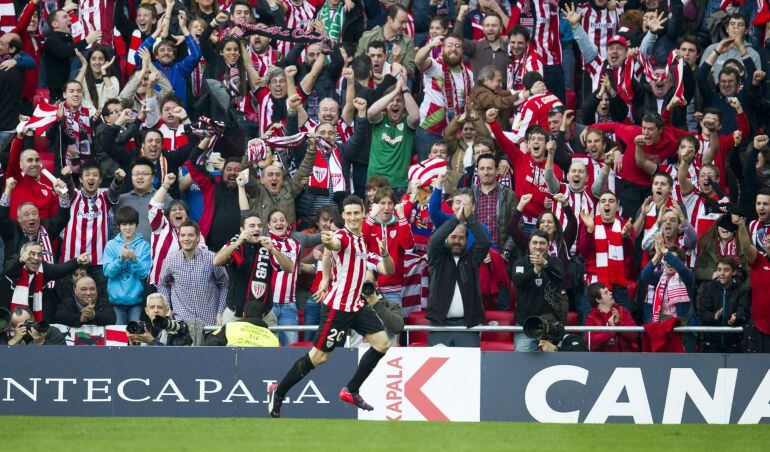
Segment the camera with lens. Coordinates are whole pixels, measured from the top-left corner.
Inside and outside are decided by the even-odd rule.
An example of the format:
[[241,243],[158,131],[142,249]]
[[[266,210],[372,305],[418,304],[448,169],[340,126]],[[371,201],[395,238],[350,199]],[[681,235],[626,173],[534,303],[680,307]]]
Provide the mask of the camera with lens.
[[29,331],[33,328],[37,333],[44,336],[47,332],[49,328],[48,323],[43,321],[39,322],[29,319],[24,322],[23,325],[26,328],[27,332],[23,338],[23,342],[29,343],[34,339]]
[[374,283],[370,281],[365,281],[362,285],[361,289],[362,297],[366,298],[372,295],[376,292],[376,287]]
[[152,323],[153,329],[160,331],[164,330],[171,334],[181,335],[185,335],[189,329],[185,321],[177,321],[170,317],[156,316]]
[[523,326],[523,331],[526,336],[538,340],[547,340],[557,345],[562,340],[565,334],[564,324],[552,314],[545,314],[538,316],[531,316],[525,319]]
[[147,326],[145,322],[141,321],[129,321],[126,326],[127,333],[132,334],[144,334]]

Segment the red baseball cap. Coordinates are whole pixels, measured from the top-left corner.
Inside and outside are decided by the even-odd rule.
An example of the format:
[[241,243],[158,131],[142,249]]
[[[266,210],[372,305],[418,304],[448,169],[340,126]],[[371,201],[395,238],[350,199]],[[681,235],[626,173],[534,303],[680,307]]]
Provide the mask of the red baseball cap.
[[616,43],[622,45],[627,48],[630,47],[628,40],[624,37],[620,35],[615,35],[609,39],[607,43],[608,46]]

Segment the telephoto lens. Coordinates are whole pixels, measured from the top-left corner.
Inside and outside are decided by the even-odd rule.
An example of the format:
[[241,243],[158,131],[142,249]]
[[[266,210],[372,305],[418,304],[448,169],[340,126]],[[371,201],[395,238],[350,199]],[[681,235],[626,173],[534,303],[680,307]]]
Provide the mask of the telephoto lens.
[[153,321],[153,327],[157,330],[164,330],[170,333],[175,334],[179,333],[183,334],[187,327],[186,323],[175,320],[171,317],[157,316]]

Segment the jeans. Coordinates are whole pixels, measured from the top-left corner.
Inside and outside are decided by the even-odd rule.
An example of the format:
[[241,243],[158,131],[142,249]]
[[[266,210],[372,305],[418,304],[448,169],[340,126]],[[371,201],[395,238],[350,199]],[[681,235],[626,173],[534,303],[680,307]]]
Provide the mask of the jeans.
[[[321,303],[313,301],[313,300],[309,298],[304,304],[304,314],[303,325],[318,325],[320,321],[320,315]],[[305,331],[303,334],[303,341],[313,341],[317,331]]]
[[444,137],[440,136],[431,134],[421,127],[418,127],[416,131],[415,142],[416,152],[418,156],[419,162],[427,159],[429,155],[431,147],[433,143],[442,139]]
[[515,352],[533,352],[538,351],[539,344],[537,340],[528,336],[522,332],[515,334],[514,339],[514,344]]
[[566,103],[566,99],[565,82],[564,71],[561,64],[554,65],[549,65],[544,67],[544,81],[549,91],[557,97],[564,103]]
[[[620,287],[615,286],[612,291],[613,297],[616,303],[626,308],[632,315],[634,311],[634,304],[630,297],[628,288],[624,286]],[[586,286],[582,297],[578,297],[579,301],[579,308],[578,312],[580,325],[584,325],[585,320],[591,309],[587,294],[588,286]]]
[[116,318],[116,325],[126,325],[130,321],[136,321],[140,320],[141,315],[143,306],[143,303],[131,306],[113,305]]
[[[294,326],[298,325],[298,317],[296,303],[292,303],[274,304],[273,309],[273,313],[277,316],[277,325],[290,325]],[[278,333],[279,341],[282,346],[286,346],[298,341],[298,331],[280,331]]]

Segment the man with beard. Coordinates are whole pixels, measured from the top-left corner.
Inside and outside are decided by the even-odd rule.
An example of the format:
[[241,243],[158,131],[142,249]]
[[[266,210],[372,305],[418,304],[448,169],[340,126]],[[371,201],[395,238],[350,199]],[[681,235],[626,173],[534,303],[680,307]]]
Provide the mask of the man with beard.
[[[178,231],[181,224],[189,220],[189,208],[185,202],[177,199],[167,201],[168,188],[172,186],[176,178],[176,174],[170,173],[165,176],[163,182],[150,201],[148,208],[148,219],[152,232],[150,241],[151,245],[153,262],[148,281],[152,285],[157,287],[164,260],[179,248]],[[202,248],[207,248],[205,240],[200,234],[198,246]]]
[[[522,216],[525,232],[529,233],[533,230],[537,218],[545,208],[545,200],[550,198],[545,176],[545,169],[547,157],[546,150],[548,135],[543,127],[537,126],[530,127],[525,135],[526,143],[526,151],[520,147],[506,136],[497,121],[497,110],[491,108],[487,113],[487,121],[499,146],[505,153],[514,169],[514,187],[516,195],[519,199],[526,194],[532,194],[534,198],[527,204]],[[558,179],[563,179],[562,168],[554,168],[555,174]],[[555,141],[551,141],[551,146],[555,146]]]
[[[395,86],[386,90],[385,95],[374,103],[368,110],[366,114],[369,122],[372,126],[372,138],[370,156],[367,176],[382,175],[387,178],[391,188],[404,191],[408,184],[407,171],[410,164],[415,135],[420,119],[420,110],[407,86],[405,71],[403,71]],[[429,149],[426,149],[426,159]],[[436,137],[435,141],[441,138]]]
[[72,59],[75,55],[75,49],[84,52],[86,47],[100,40],[103,32],[97,29],[88,33],[84,39],[74,43],[72,33],[72,20],[66,11],[58,9],[49,13],[48,20],[51,31],[47,33],[43,51],[45,67],[51,69],[46,71],[46,85],[50,90],[51,101],[62,99],[62,93],[65,83],[70,77]]
[[[428,247],[428,261],[431,277],[426,316],[433,326],[463,326],[470,328],[483,323],[486,319],[480,295],[479,270],[490,249],[490,242],[474,212],[471,200],[453,206],[454,215],[447,220],[432,234]],[[477,332],[430,332],[428,336],[428,345],[432,346],[440,344],[458,347],[479,347],[480,336]],[[472,247],[467,246],[469,233],[475,237]]]
[[[180,29],[183,35],[188,54],[182,61],[176,61],[177,48],[174,41],[167,38],[161,39],[156,46],[156,41],[161,37],[166,27],[170,26],[170,13],[155,32],[142,43],[140,49],[147,49],[152,51],[155,58],[154,65],[170,82],[176,95],[181,99],[182,107],[186,107],[186,84],[192,72],[197,66],[202,55],[200,46],[190,33],[187,27],[187,18],[185,10],[180,10],[178,16]],[[141,63],[135,58],[135,64]]]
[[386,48],[387,62],[392,63],[396,61],[396,55],[400,55],[401,64],[406,68],[409,77],[414,76],[419,64],[416,65],[416,58],[413,41],[410,37],[405,34],[405,30],[409,22],[409,14],[407,8],[400,4],[395,4],[387,8],[386,23],[382,26],[378,26],[364,33],[358,43],[356,52],[356,56],[366,54],[372,41],[379,41],[385,44]]
[[508,35],[509,64],[506,68],[505,74],[507,75],[506,82],[508,89],[519,96],[519,99],[524,100],[530,94],[524,90],[523,83],[523,78],[526,73],[534,71],[539,72],[542,76],[544,63],[542,58],[535,50],[531,43],[531,36],[529,30],[525,27],[521,25],[516,25],[510,31]]
[[113,307],[108,299],[98,297],[97,286],[95,281],[90,277],[86,276],[75,282],[74,293],[75,297],[61,300],[56,310],[56,314],[54,320],[55,323],[77,328],[86,325],[93,325],[102,326],[113,325],[117,322]]
[[[249,37],[249,45],[247,49],[253,65],[256,71],[258,76],[263,78],[267,76],[270,68],[275,65],[279,58],[280,54],[273,49],[271,42],[271,38],[254,34]],[[279,41],[279,44],[294,44],[287,41]]]
[[[626,259],[632,259],[634,247],[634,238],[632,224],[629,219],[623,227],[618,213],[618,201],[616,195],[608,191],[603,191],[600,195],[597,205],[596,214],[589,212],[580,212],[581,221],[577,240],[577,252],[584,257],[586,268],[585,281],[586,285],[601,282],[612,291],[614,299],[621,305],[633,313],[625,276],[626,272]],[[580,298],[579,311],[581,322],[585,319],[591,308],[587,296]]]
[[[439,36],[430,40],[429,44],[420,48],[415,57],[416,65],[423,75],[424,98],[420,106],[420,127],[417,131],[417,153],[419,161],[426,160],[432,143],[441,139],[447,124],[464,111],[466,102],[470,99],[473,75],[462,63],[463,53],[462,48],[463,42],[460,38],[453,36],[444,37]],[[431,51],[441,45],[442,55],[437,59],[430,57]]]
[[162,294],[173,308],[174,318],[188,322],[197,321],[205,325],[222,325],[222,314],[226,308],[229,277],[225,269],[213,265],[214,253],[199,247],[200,233],[197,223],[189,220],[179,225],[179,248],[165,260],[157,291]]
[[[130,119],[131,110],[123,110],[117,120],[105,130],[102,136],[102,147],[109,156],[128,173],[128,171],[136,160],[143,159],[149,161],[151,171],[148,177],[150,187],[159,187],[167,174],[172,173],[176,174],[195,148],[206,150],[211,138],[205,138],[199,142],[197,137],[189,135],[187,144],[173,152],[163,150],[163,136],[158,129],[148,129],[144,131],[141,147],[127,150],[117,143],[117,137],[122,128]],[[175,183],[171,188],[170,193],[174,198],[179,196],[179,185]],[[175,110],[174,114],[180,117],[187,117],[183,109],[181,111]],[[141,216],[142,210],[137,209]]]
[[63,204],[59,206],[57,214],[47,219],[41,219],[38,208],[32,202],[24,202],[17,209],[15,222],[9,214],[10,200],[14,191],[18,190],[17,181],[12,177],[6,177],[5,188],[0,201],[0,234],[5,245],[5,260],[18,255],[23,244],[30,242],[41,243],[46,253],[43,259],[49,263],[54,263],[56,257],[53,246],[55,240],[66,225],[69,217],[68,201],[65,194],[60,197]]
[[[502,28],[502,20],[500,16],[494,13],[490,13],[485,16],[482,23],[483,31],[483,39],[477,40],[463,39],[463,50],[465,55],[469,58],[471,65],[471,69],[474,74],[478,75],[480,70],[486,66],[493,65],[501,74],[505,74],[511,59],[505,41],[501,38]],[[469,10],[469,6],[463,4],[460,8],[452,36],[462,37],[463,22]]]
[[59,207],[69,207],[67,196],[61,197],[62,190],[66,189],[66,184],[59,179],[52,185],[45,178],[41,178],[42,165],[39,154],[34,148],[33,130],[26,130],[24,138],[18,136],[12,141],[8,161],[8,169],[5,177],[14,179],[16,183],[13,196],[9,198],[10,218],[15,221],[20,207],[23,203],[30,203],[37,207],[41,219],[47,219],[53,217],[58,211]]
[[[554,174],[553,152],[549,150],[545,168],[545,176],[549,194],[553,195],[560,194],[565,196],[570,207],[572,208],[574,215],[568,217],[561,203],[554,203],[554,214],[564,230],[567,226],[569,222],[577,222],[579,213],[584,211],[589,212],[594,212],[596,201],[595,194],[602,190],[586,190],[587,186],[587,167],[581,160],[573,160],[567,173],[567,183],[562,183]],[[574,243],[571,252],[575,251],[576,245]]]
[[109,189],[100,188],[102,180],[101,170],[96,163],[87,163],[82,166],[80,176],[80,189],[76,191],[71,201],[69,220],[62,236],[62,261],[70,260],[84,253],[89,254],[92,263],[98,268],[91,269],[91,273],[100,285],[106,284],[101,271],[104,249],[109,238],[110,226],[110,217],[113,206],[119,201],[120,187],[125,177],[125,172],[121,169],[117,170]]
[[11,311],[17,307],[25,307],[31,310],[35,321],[38,322],[44,320],[50,323],[54,318],[56,307],[56,299],[52,289],[45,286],[54,280],[70,275],[79,265],[86,265],[90,263],[88,255],[84,254],[75,259],[70,260],[60,264],[54,264],[44,261],[44,250],[41,244],[37,242],[27,242],[22,246],[19,254],[11,259],[5,269],[5,277],[2,281],[4,287],[2,300],[5,308],[9,306],[5,300],[9,300]]

